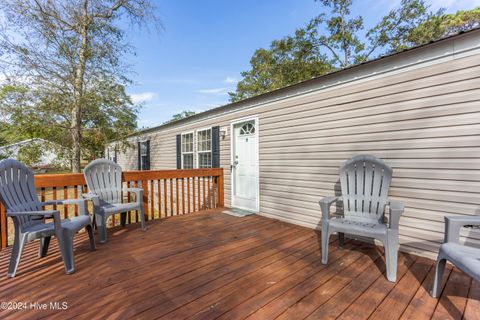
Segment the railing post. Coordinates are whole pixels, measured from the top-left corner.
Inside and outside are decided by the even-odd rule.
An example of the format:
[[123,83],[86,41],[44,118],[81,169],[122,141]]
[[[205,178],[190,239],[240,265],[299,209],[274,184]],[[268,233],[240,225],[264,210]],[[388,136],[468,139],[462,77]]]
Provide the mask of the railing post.
[[148,213],[149,209],[148,200],[149,193],[148,182],[147,180],[142,180],[141,182],[143,190],[143,199],[144,213],[145,221],[148,221]]
[[218,207],[224,207],[224,179],[223,168],[221,172],[221,173],[218,177]]

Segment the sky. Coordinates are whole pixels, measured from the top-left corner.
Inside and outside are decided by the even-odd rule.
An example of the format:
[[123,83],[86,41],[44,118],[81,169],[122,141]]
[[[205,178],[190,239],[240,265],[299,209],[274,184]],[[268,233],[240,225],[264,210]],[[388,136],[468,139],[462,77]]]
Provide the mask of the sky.
[[[228,103],[228,91],[234,91],[237,80],[241,79],[241,72],[249,69],[249,61],[255,50],[261,47],[267,48],[272,40],[291,34],[298,28],[303,26],[321,11],[321,4],[312,0],[206,0],[202,1],[168,0],[152,0],[157,6],[157,13],[163,25],[163,30],[135,30],[130,37],[130,42],[136,49],[136,55],[127,58],[132,67],[131,77],[133,84],[126,89],[134,102],[141,105],[138,117],[139,128],[157,126],[170,119],[173,115],[185,110],[200,112]],[[353,13],[364,17],[364,22],[367,27],[375,24],[385,13],[399,5],[400,0],[354,0]],[[480,6],[480,0],[426,0],[433,11],[444,7],[448,13]]]

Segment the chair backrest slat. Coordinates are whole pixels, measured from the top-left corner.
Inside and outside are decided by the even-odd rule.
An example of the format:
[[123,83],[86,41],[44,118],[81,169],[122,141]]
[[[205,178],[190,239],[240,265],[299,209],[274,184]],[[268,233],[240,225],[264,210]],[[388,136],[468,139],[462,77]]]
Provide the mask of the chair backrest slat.
[[102,203],[121,203],[122,187],[122,171],[121,167],[112,161],[105,159],[97,159],[88,164],[84,169],[84,173],[89,191],[98,195]]
[[340,179],[344,209],[345,218],[373,222],[383,222],[385,207],[388,201],[388,192],[392,177],[392,170],[385,162],[380,159],[370,155],[358,155],[347,161],[340,169]]
[[[37,197],[34,184],[34,174],[29,168],[16,160],[12,159],[5,159],[0,162],[0,200],[5,207],[7,212],[14,212],[37,211],[42,210],[42,206]],[[42,223],[38,220],[32,220],[31,216],[19,217],[19,219],[22,225],[26,225],[36,223]]]

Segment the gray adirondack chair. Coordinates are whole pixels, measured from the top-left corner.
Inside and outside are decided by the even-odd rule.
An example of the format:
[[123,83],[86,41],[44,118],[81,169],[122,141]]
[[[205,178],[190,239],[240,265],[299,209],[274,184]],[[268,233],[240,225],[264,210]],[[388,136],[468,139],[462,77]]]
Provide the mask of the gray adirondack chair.
[[[16,273],[25,244],[30,241],[40,239],[39,256],[44,258],[47,254],[51,236],[56,235],[66,271],[69,275],[75,271],[73,248],[73,237],[79,229],[86,228],[89,235],[91,249],[95,250],[95,242],[93,237],[92,220],[86,209],[85,199],[55,200],[44,202],[39,202],[35,190],[33,172],[24,165],[13,159],[0,160],[0,199],[6,209],[7,216],[13,219],[15,232],[14,243],[8,270],[8,277],[14,277]],[[61,220],[59,210],[43,210],[44,205],[76,204],[79,208],[79,215],[75,217]],[[53,222],[45,223],[45,218],[53,218]]]
[[[381,241],[385,249],[387,275],[388,281],[396,282],[399,219],[404,210],[403,204],[390,202],[388,198],[388,192],[392,176],[392,169],[382,160],[370,155],[358,155],[347,161],[340,169],[341,199],[337,197],[326,197],[320,200],[322,215],[322,264],[328,264],[328,247],[330,235],[334,232],[339,232],[340,244],[343,244],[344,233],[364,237],[373,238]],[[343,217],[330,217],[330,206],[337,201],[343,201]],[[385,223],[385,209],[388,205],[390,209],[389,223]]]
[[[146,229],[145,225],[144,210],[142,202],[143,198],[143,189],[139,188],[122,188],[122,168],[117,164],[112,161],[105,159],[97,159],[88,164],[84,170],[85,177],[89,191],[84,197],[93,201],[94,205],[94,212],[96,224],[99,232],[100,242],[105,243],[107,239],[106,222],[111,215],[121,213],[121,224],[125,226],[126,220],[126,212],[134,210],[139,210],[142,231]],[[135,202],[122,203],[122,192],[131,192],[135,194]]]
[[461,245],[459,242],[460,229],[464,226],[469,225],[480,225],[480,216],[459,216],[455,217],[445,217],[445,238],[444,242],[440,247],[436,265],[436,271],[433,285],[431,293],[433,297],[438,297],[441,292],[441,284],[446,262],[447,260],[476,280],[480,282],[480,249],[465,245]]

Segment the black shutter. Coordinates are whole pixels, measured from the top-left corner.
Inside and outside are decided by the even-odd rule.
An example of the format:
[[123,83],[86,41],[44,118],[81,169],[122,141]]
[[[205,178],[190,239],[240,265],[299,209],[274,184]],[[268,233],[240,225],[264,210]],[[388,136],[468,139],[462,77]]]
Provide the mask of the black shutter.
[[114,162],[117,163],[117,148],[115,145],[114,154]]
[[181,161],[181,134],[178,134],[176,137],[176,161],[177,169],[181,169],[182,168]]
[[212,130],[212,168],[216,168],[220,167],[220,127],[218,126],[213,126],[211,132]]
[[146,147],[147,155],[146,159],[145,170],[150,170],[150,140],[147,140],[146,143]]
[[137,169],[140,170],[141,170],[141,143],[139,142],[137,143],[138,151],[138,162]]

